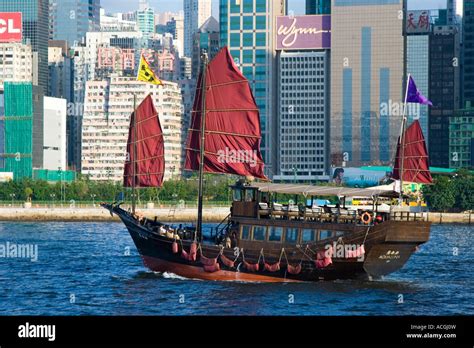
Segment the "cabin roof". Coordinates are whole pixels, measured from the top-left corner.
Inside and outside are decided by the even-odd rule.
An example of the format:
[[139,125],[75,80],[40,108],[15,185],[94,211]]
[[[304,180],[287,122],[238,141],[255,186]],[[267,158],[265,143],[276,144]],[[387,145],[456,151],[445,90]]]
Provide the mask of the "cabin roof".
[[255,182],[250,185],[257,188],[262,192],[270,192],[288,194],[300,194],[306,196],[332,196],[363,197],[371,197],[375,196],[394,197],[398,197],[399,193],[392,190],[372,188],[374,189],[366,188],[354,188],[330,186],[318,186],[299,184],[284,184],[261,182]]

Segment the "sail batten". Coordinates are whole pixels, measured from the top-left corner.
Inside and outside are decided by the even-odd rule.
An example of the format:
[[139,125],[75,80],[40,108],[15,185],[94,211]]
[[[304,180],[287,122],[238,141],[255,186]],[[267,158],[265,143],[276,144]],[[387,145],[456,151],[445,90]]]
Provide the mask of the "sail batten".
[[[393,179],[399,180],[401,179],[406,182],[429,184],[433,182],[433,180],[429,168],[429,157],[425,141],[419,121],[415,120],[405,131],[403,139],[403,152],[401,145],[402,141],[401,137],[399,138],[393,171]],[[404,175],[400,175],[402,171]]]
[[[199,75],[186,148],[186,160],[185,169],[197,171],[200,165],[201,139],[201,125],[203,114],[202,110],[205,110],[204,166],[203,171],[209,173],[232,174],[266,179],[264,172],[264,164],[260,149],[261,137],[261,131],[259,111],[252,93],[248,80],[244,77],[235,64],[227,47],[224,47],[207,66],[206,70]],[[205,92],[205,106],[201,103]]]
[[124,176],[124,187],[162,187],[165,168],[164,153],[164,141],[163,134],[158,115],[153,103],[151,95],[148,95],[132,114],[130,121],[129,135],[127,143],[127,159],[125,163]]

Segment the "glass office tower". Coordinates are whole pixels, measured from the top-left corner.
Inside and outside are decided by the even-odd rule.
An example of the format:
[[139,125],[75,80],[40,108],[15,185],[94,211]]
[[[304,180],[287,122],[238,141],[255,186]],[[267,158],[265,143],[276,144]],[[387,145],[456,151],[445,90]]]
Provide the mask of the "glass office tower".
[[275,25],[276,16],[284,15],[286,1],[278,0],[220,0],[220,30],[221,46],[228,46],[233,57],[242,72],[250,82],[260,112],[262,133],[262,152],[266,165],[266,174],[271,177],[275,175],[276,149],[278,145],[277,132],[276,99],[277,93],[276,56],[273,29]]
[[400,112],[400,105],[403,101],[404,52],[403,21],[399,14],[403,14],[404,0],[332,0],[331,87],[330,144],[332,166],[388,165],[392,163],[397,144],[402,116]]

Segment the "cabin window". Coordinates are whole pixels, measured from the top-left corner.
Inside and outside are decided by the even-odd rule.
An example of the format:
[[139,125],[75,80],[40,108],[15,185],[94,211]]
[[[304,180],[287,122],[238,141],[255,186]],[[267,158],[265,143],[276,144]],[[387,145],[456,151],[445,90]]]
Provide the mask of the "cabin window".
[[302,231],[302,235],[301,239],[302,243],[312,242],[315,241],[315,237],[316,235],[315,230],[307,229],[303,229]]
[[278,227],[272,226],[273,227],[269,227],[269,235],[268,240],[270,241],[277,242],[281,242],[281,241],[283,234],[283,229],[282,227]]
[[242,240],[246,240],[250,239],[250,236],[251,226],[248,226],[244,225],[243,227],[242,225],[241,238]]
[[326,230],[323,230],[319,231],[319,240],[323,240],[328,239],[332,237],[332,231]]
[[253,231],[253,240],[262,241],[264,241],[266,237],[266,227],[264,226],[254,226]]
[[242,190],[240,189],[234,189],[233,192],[233,201],[242,201]]
[[296,228],[287,228],[286,230],[285,237],[285,241],[288,243],[295,243],[297,242],[298,234],[298,229]]
[[248,202],[252,202],[256,200],[255,197],[255,190],[245,190],[245,201]]

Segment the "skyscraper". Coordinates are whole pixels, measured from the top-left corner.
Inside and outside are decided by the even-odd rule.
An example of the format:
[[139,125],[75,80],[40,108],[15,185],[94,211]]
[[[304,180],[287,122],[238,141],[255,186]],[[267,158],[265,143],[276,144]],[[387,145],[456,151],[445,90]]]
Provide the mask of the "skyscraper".
[[335,166],[343,165],[354,166],[373,164],[389,164],[393,160],[400,131],[402,102],[402,85],[404,73],[404,54],[403,21],[400,17],[404,9],[404,0],[332,0],[331,83],[331,98],[330,137],[331,163]]
[[200,61],[201,51],[205,49],[208,54],[209,59],[212,59],[219,50],[220,46],[219,28],[219,24],[215,18],[211,16],[199,29],[194,35],[193,40],[192,68],[192,77],[197,78],[199,72],[201,59]]
[[[419,90],[423,92],[426,97],[430,98],[429,91],[429,43],[430,35],[432,30],[430,18],[430,11],[426,10],[420,11],[408,11],[405,27],[407,35],[407,73],[410,73],[413,77]],[[408,119],[409,125],[413,120],[418,119],[422,128],[423,133],[427,142],[429,137],[428,126],[428,105],[410,104],[408,108]]]
[[166,31],[172,34],[173,38],[173,42],[175,46],[176,46],[180,57],[184,56],[184,29],[183,18],[179,16],[175,16],[177,17],[172,17],[166,24]]
[[82,41],[88,31],[98,31],[100,28],[100,0],[50,0],[50,17],[51,39],[56,40],[66,40],[70,46],[75,46]]
[[22,12],[23,26],[23,43],[32,45],[33,57],[33,84],[39,85],[43,89],[43,93],[47,93],[48,89],[48,32],[48,20],[49,16],[48,5],[48,0],[16,0],[14,1],[0,1],[0,12]]
[[242,72],[249,81],[260,112],[262,135],[261,149],[266,166],[266,174],[271,177],[277,173],[273,166],[276,161],[276,150],[272,152],[278,145],[277,134],[278,128],[276,114],[277,77],[275,73],[276,59],[274,34],[273,30],[277,16],[285,14],[286,0],[248,0],[244,1],[228,0],[220,0],[220,30],[221,46],[227,45],[236,63]]
[[142,33],[144,38],[148,38],[149,36],[155,32],[155,25],[154,21],[155,19],[154,15],[154,11],[153,9],[148,7],[144,9],[137,12],[137,23],[139,31]]
[[472,106],[474,106],[474,1],[464,1],[463,18],[463,89],[463,106],[464,108],[468,102]]
[[306,14],[309,15],[315,15],[330,14],[331,12],[331,0],[306,0]]
[[184,55],[190,58],[192,54],[193,42],[193,36],[204,23],[211,15],[212,9],[212,0],[184,0]]
[[454,117],[455,112],[460,106],[459,84],[460,72],[459,64],[456,63],[456,58],[459,57],[459,35],[457,27],[453,25],[442,25],[438,26],[434,26],[433,32],[430,38],[430,82],[429,95],[434,105],[429,108],[429,140],[428,144],[430,159],[430,163],[432,166],[448,168],[450,160],[449,145],[449,130],[450,118]]
[[7,1],[0,1],[0,12],[22,12],[23,30],[23,43],[31,45],[33,54],[33,89],[33,132],[32,136],[33,140],[32,160],[34,168],[40,168],[43,164],[43,97],[48,91],[49,80],[48,59],[48,39],[49,35],[48,24],[49,13],[48,8],[48,0],[11,0]]

